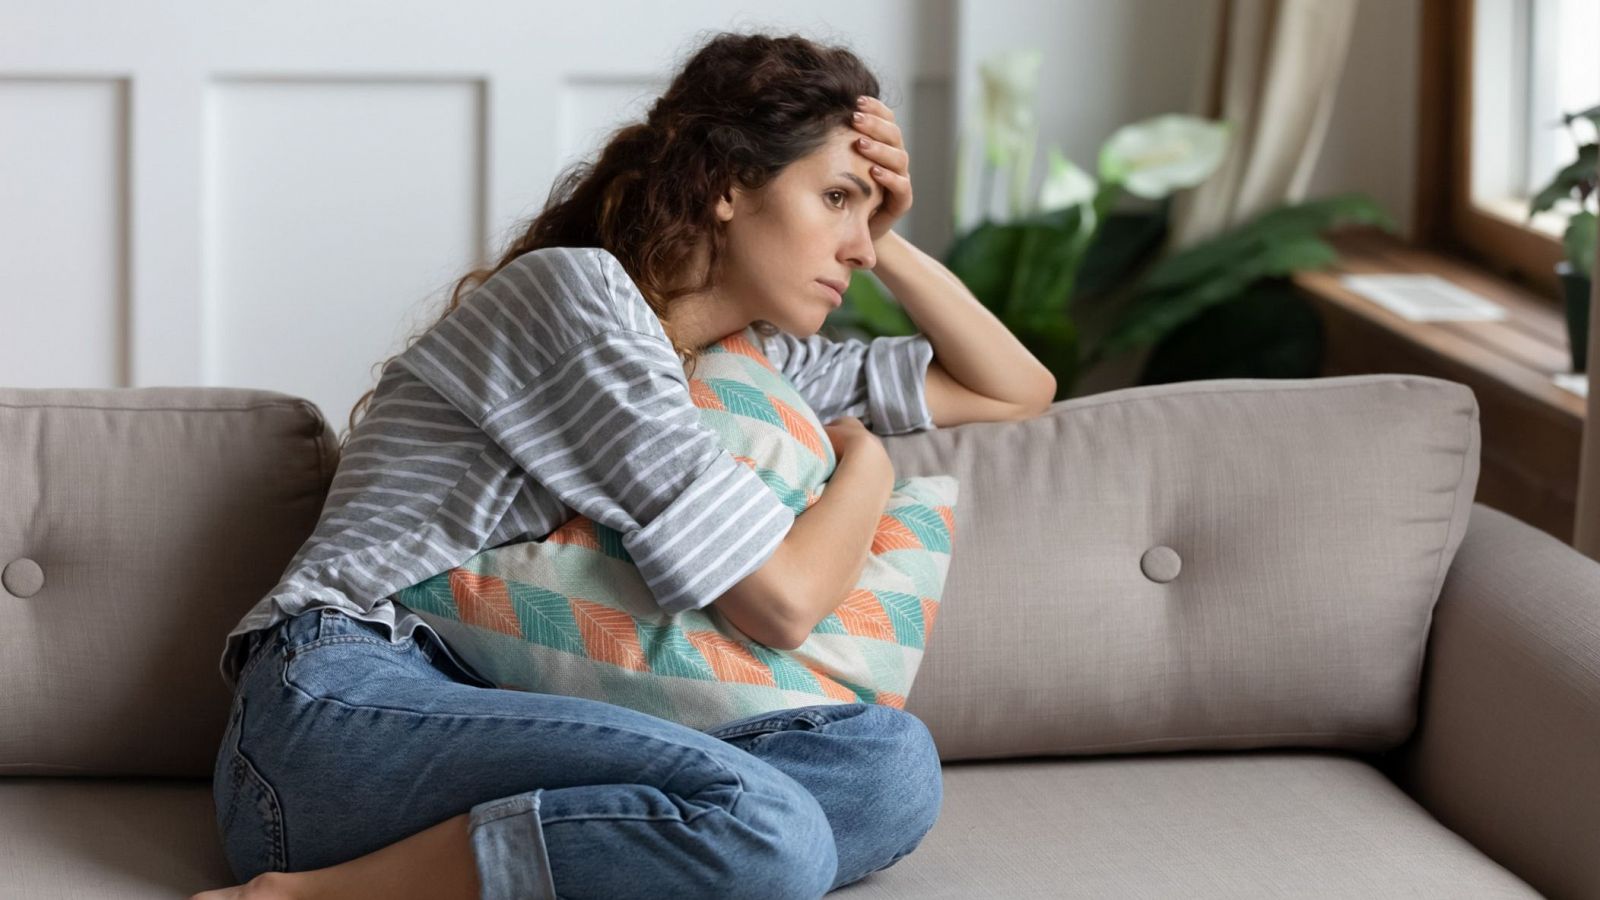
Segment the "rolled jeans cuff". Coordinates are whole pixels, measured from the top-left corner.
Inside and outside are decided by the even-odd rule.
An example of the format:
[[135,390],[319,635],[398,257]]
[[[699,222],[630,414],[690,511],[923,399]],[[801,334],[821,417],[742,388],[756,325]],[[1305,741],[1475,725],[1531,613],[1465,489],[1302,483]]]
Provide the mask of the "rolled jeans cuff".
[[539,816],[541,789],[477,804],[470,809],[469,832],[480,880],[482,900],[557,900],[550,865]]

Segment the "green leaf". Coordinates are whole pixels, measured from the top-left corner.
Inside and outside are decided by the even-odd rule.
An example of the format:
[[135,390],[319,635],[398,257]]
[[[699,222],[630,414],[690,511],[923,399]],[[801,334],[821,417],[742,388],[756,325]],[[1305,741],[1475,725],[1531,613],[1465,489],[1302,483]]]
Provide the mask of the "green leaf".
[[1592,190],[1596,177],[1597,161],[1600,161],[1600,144],[1586,144],[1579,148],[1578,159],[1562,169],[1533,199],[1528,215],[1529,219],[1538,213],[1552,208],[1556,201],[1570,194],[1582,199],[1585,189]]
[[1026,228],[1019,224],[1003,224],[985,220],[954,242],[942,261],[987,308],[998,315],[1003,311],[1015,275],[1018,255]]
[[916,333],[915,324],[870,271],[862,270],[854,273],[846,290],[842,306],[828,317],[826,324],[856,328],[875,336],[892,336]]
[[1585,211],[1571,217],[1563,237],[1563,241],[1568,259],[1576,273],[1592,280],[1595,250],[1600,237],[1597,233],[1597,218],[1594,212]]
[[1116,213],[1107,217],[1089,245],[1080,264],[1075,289],[1072,294],[1073,300],[1100,295],[1127,281],[1139,264],[1158,251],[1167,236],[1170,201],[1164,201],[1153,211]]
[[1371,224],[1393,232],[1395,226],[1387,213],[1368,196],[1358,193],[1349,193],[1274,209],[1241,226],[1173,254],[1155,265],[1142,282],[1143,287],[1152,291],[1168,291],[1199,283],[1234,264],[1239,258],[1259,255],[1263,246],[1278,242],[1301,240],[1341,224]]
[[1066,309],[1077,269],[1092,234],[1085,231],[1083,224],[1084,206],[1056,210],[1023,222],[1024,232],[1009,296],[1001,318],[1008,323],[1041,312],[1058,312]]
[[1322,268],[1337,261],[1337,253],[1316,236],[1295,235],[1281,240],[1259,242],[1245,248],[1246,255],[1234,258],[1212,268],[1208,278],[1168,290],[1151,290],[1148,281],[1123,310],[1116,323],[1091,355],[1091,362],[1155,342],[1208,308],[1231,299],[1262,278],[1288,275],[1298,270]]
[[1582,118],[1589,120],[1598,133],[1600,130],[1600,105],[1575,113],[1563,115],[1563,124],[1570,127],[1571,123],[1577,119]]

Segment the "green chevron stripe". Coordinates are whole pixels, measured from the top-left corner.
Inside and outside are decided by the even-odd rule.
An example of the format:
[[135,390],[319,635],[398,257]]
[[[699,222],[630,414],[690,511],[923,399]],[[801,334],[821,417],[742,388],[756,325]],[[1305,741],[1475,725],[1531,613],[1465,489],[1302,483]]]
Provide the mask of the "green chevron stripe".
[[586,649],[567,597],[554,591],[517,581],[505,581],[513,610],[521,623],[523,636],[526,640],[587,658]]
[[396,592],[393,598],[413,611],[430,613],[443,617],[459,621],[460,617],[449,582],[449,572],[443,572]]
[[886,513],[899,521],[912,531],[927,550],[935,552],[950,553],[951,549],[950,535],[945,527],[943,519],[930,507],[920,504],[910,504],[890,510]]
[[835,613],[830,613],[813,628],[811,634],[849,634],[848,630],[843,626],[841,621]]
[[921,605],[920,599],[917,595],[896,591],[880,590],[874,592],[888,615],[895,629],[897,642],[903,645],[920,649],[924,648]]
[[710,378],[705,381],[716,394],[728,412],[768,423],[782,429],[784,423],[770,403],[765,393],[754,386],[730,379]]
[[803,666],[797,663],[787,656],[758,643],[751,642],[743,645],[773,672],[776,684],[780,688],[816,694],[822,693],[821,686],[814,676]]
[[659,625],[636,620],[636,626],[648,665],[655,674],[714,681],[718,680],[710,665],[694,645],[688,641],[682,630],[669,622]]

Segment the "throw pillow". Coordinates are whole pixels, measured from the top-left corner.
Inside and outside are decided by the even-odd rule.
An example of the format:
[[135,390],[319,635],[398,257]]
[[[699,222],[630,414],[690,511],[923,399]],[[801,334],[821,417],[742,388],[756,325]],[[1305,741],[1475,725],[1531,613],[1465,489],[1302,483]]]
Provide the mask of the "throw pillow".
[[[398,592],[391,598],[429,622],[460,657],[502,688],[598,699],[706,730],[743,717],[810,704],[870,702],[903,708],[939,607],[952,547],[958,480],[945,474],[897,478],[877,528],[867,562],[851,594],[795,650],[776,650],[749,638],[712,607],[669,614],[659,607],[613,529],[578,515],[540,541],[517,542],[485,550],[458,566]],[[703,420],[737,459],[751,467],[797,516],[818,500],[837,462],[830,441],[815,414],[745,331],[727,336],[701,353],[689,389]]]

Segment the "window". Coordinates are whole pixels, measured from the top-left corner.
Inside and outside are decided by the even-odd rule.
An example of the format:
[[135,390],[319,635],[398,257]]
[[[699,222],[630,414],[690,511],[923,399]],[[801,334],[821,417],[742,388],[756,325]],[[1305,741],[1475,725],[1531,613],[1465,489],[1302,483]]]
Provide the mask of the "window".
[[1425,246],[1469,258],[1529,288],[1555,306],[1561,304],[1562,291],[1553,266],[1565,256],[1559,239],[1576,204],[1569,200],[1529,222],[1530,199],[1557,170],[1575,158],[1577,143],[1594,139],[1593,127],[1586,120],[1563,125],[1562,116],[1600,105],[1600,60],[1593,43],[1600,30],[1600,0],[1422,0],[1418,154],[1417,240]]
[[[1525,223],[1531,198],[1561,169],[1576,159],[1578,144],[1594,141],[1593,125],[1585,119],[1564,126],[1562,116],[1600,105],[1600,55],[1593,44],[1600,35],[1600,0],[1476,0],[1472,38],[1472,106],[1470,195],[1473,206],[1519,225]],[[1578,204],[1569,198],[1555,209],[1535,217],[1532,227],[1558,238]]]

